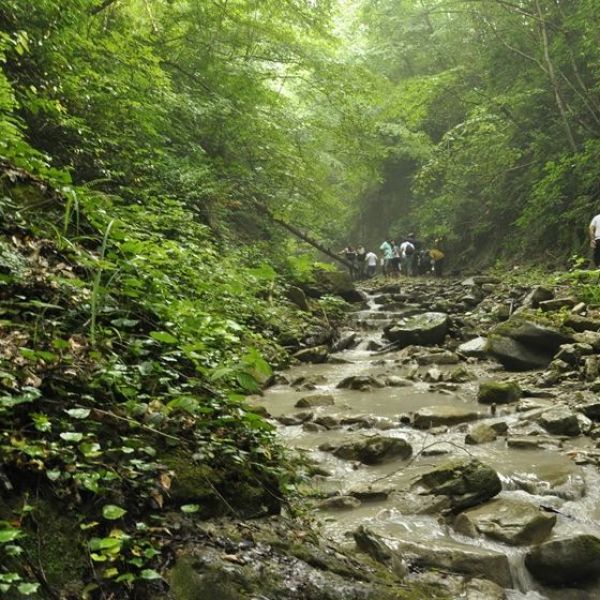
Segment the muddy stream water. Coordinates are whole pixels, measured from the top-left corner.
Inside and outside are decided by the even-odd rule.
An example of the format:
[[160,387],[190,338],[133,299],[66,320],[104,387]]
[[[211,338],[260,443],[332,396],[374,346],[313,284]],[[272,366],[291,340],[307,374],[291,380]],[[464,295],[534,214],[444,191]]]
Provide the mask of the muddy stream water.
[[[506,435],[500,435],[493,442],[465,445],[465,433],[473,423],[460,423],[424,429],[414,427],[411,415],[423,408],[460,407],[477,413],[477,423],[495,423],[502,419],[509,431],[520,423],[524,409],[551,407],[557,400],[549,394],[529,399],[529,404],[499,406],[493,416],[490,407],[477,402],[477,391],[480,382],[498,377],[501,368],[493,361],[449,357],[447,352],[436,365],[435,355],[425,360],[412,360],[405,350],[380,353],[369,349],[388,342],[382,339],[383,326],[404,315],[374,303],[371,294],[365,308],[352,314],[347,325],[348,331],[358,331],[359,344],[351,349],[332,354],[324,364],[300,364],[289,369],[277,384],[269,388],[260,401],[277,423],[280,436],[286,445],[302,451],[318,466],[309,486],[316,498],[355,497],[350,504],[314,509],[325,533],[348,544],[352,542],[351,533],[362,525],[381,537],[392,548],[400,541],[413,543],[430,551],[443,548],[460,552],[473,551],[474,560],[491,552],[507,556],[510,578],[498,579],[493,572],[482,577],[499,582],[507,599],[600,599],[600,585],[592,584],[567,589],[546,587],[535,580],[524,565],[524,555],[531,546],[506,544],[483,535],[473,537],[457,532],[452,521],[435,511],[423,510],[421,496],[410,487],[422,473],[452,458],[476,458],[496,471],[502,483],[502,490],[497,498],[524,501],[558,517],[549,539],[576,533],[600,535],[600,474],[596,465],[579,465],[573,458],[590,439],[581,437],[548,439],[548,444],[522,448],[508,444]],[[412,446],[412,457],[372,465],[336,458],[329,448],[350,440],[359,440],[374,435],[402,438]],[[349,376],[368,376],[379,382],[389,380],[382,387],[365,385],[362,389],[339,389],[338,384]],[[299,399],[316,395],[333,396],[333,404],[302,409],[295,406]],[[449,374],[461,368],[468,375],[453,382]]]

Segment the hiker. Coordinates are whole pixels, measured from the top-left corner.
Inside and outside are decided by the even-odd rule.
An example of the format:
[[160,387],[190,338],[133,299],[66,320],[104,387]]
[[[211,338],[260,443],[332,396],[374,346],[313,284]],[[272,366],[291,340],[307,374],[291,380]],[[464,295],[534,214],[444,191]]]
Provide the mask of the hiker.
[[416,251],[413,259],[413,270],[416,275],[425,275],[432,270],[432,262],[431,257],[428,250],[424,248]]
[[594,216],[589,226],[590,245],[593,250],[593,261],[596,268],[600,267],[600,214],[596,214],[598,215]]
[[382,268],[384,276],[388,276],[390,272],[391,260],[393,257],[393,250],[390,241],[387,239],[381,244],[380,249],[383,255],[382,258]]
[[390,274],[394,277],[398,277],[400,273],[400,261],[401,257],[399,248],[395,241],[391,241],[392,251],[392,257],[390,260]]
[[372,251],[370,251],[365,255],[366,271],[366,277],[371,278],[375,275],[377,267],[377,263],[378,259],[376,254]]
[[401,266],[402,272],[407,276],[413,276],[413,262],[415,250],[414,244],[413,244],[408,237],[400,246]]
[[433,265],[433,272],[436,277],[441,277],[443,274],[445,255],[441,249],[442,243],[441,239],[437,238],[434,242],[433,247],[429,252]]
[[366,256],[366,252],[365,248],[360,244],[357,248],[356,253],[357,275],[358,279],[363,279],[365,275],[365,269],[366,267],[365,262]]
[[356,261],[357,255],[354,249],[351,245],[347,245],[342,251],[338,252],[339,255],[343,255],[346,260],[349,264],[350,277],[355,278],[356,268]]

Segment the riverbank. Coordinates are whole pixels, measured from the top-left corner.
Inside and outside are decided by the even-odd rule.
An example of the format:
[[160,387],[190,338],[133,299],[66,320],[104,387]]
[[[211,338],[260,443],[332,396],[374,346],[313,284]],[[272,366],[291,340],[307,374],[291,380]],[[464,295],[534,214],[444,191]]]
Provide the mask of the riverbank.
[[[314,462],[314,475],[305,487],[327,535],[369,554],[409,581],[434,581],[451,597],[514,598],[596,598],[597,594],[598,502],[599,498],[597,401],[600,312],[589,300],[591,290],[571,282],[594,275],[561,276],[550,285],[542,286],[484,276],[459,281],[411,280],[368,283],[369,301],[354,313],[342,338],[352,339],[351,349],[331,354],[327,363],[294,366],[259,401],[279,423],[282,438]],[[480,597],[464,589],[473,579],[488,581]]]

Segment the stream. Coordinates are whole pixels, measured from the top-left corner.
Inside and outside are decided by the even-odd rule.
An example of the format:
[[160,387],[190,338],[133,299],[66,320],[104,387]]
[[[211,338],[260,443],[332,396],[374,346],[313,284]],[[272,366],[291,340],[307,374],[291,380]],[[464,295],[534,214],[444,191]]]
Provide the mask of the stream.
[[[325,534],[341,542],[352,545],[352,532],[362,525],[402,554],[428,554],[424,565],[464,577],[478,576],[496,582],[497,594],[480,596],[516,600],[600,599],[600,586],[594,583],[572,587],[548,587],[536,580],[525,566],[524,557],[532,544],[505,543],[496,536],[469,532],[456,525],[455,517],[429,506],[415,483],[423,473],[447,462],[449,458],[477,459],[497,472],[503,488],[494,500],[528,503],[542,513],[556,515],[556,522],[546,540],[582,533],[600,536],[600,476],[597,465],[577,458],[584,452],[594,452],[596,442],[588,436],[557,436],[540,430],[534,419],[542,411],[554,407],[559,389],[535,387],[541,371],[513,374],[489,358],[467,358],[454,353],[459,342],[447,336],[442,345],[380,352],[373,350],[388,343],[382,336],[384,326],[438,303],[441,291],[457,299],[465,292],[456,284],[451,293],[443,282],[417,281],[405,284],[413,289],[414,304],[393,302],[398,290],[392,286],[369,290],[367,303],[349,317],[343,336],[357,331],[356,346],[330,355],[327,363],[294,365],[259,399],[276,423],[284,444],[304,453],[315,465],[315,473],[304,491],[315,498],[315,514]],[[412,457],[368,464],[336,457],[331,449],[350,440],[364,440],[371,435],[405,439],[412,448]],[[508,379],[519,381],[531,391],[517,402],[492,407],[479,403],[477,396],[480,381]],[[465,444],[465,435],[474,424],[488,424],[500,432],[496,439],[483,443]],[[475,307],[459,303],[451,316],[460,323],[478,310],[480,322],[485,322],[490,306]],[[433,427],[417,426],[413,415],[428,408],[443,419]],[[500,576],[494,562],[488,568],[471,565],[502,555],[508,560],[509,576]],[[325,397],[323,404],[302,408],[295,406],[301,398]],[[406,569],[409,577],[422,575],[418,560],[407,559]],[[355,378],[360,389],[342,389],[336,386],[347,378]],[[520,434],[542,440],[534,444],[517,442]]]

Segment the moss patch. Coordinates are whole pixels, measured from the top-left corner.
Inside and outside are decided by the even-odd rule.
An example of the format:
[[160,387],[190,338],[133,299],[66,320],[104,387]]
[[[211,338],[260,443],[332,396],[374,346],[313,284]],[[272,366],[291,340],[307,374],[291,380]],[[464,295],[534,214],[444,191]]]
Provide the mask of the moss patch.
[[502,404],[509,403],[520,399],[522,395],[522,390],[518,383],[511,381],[504,382],[490,381],[479,384],[478,401],[484,404],[493,404],[491,403]]
[[68,590],[73,594],[81,590],[84,574],[87,568],[86,554],[83,548],[84,541],[77,523],[77,519],[60,509],[49,500],[38,500],[34,505],[34,509],[24,525],[25,536],[22,541],[22,545],[33,563],[41,566],[49,584],[53,588],[60,590]]

